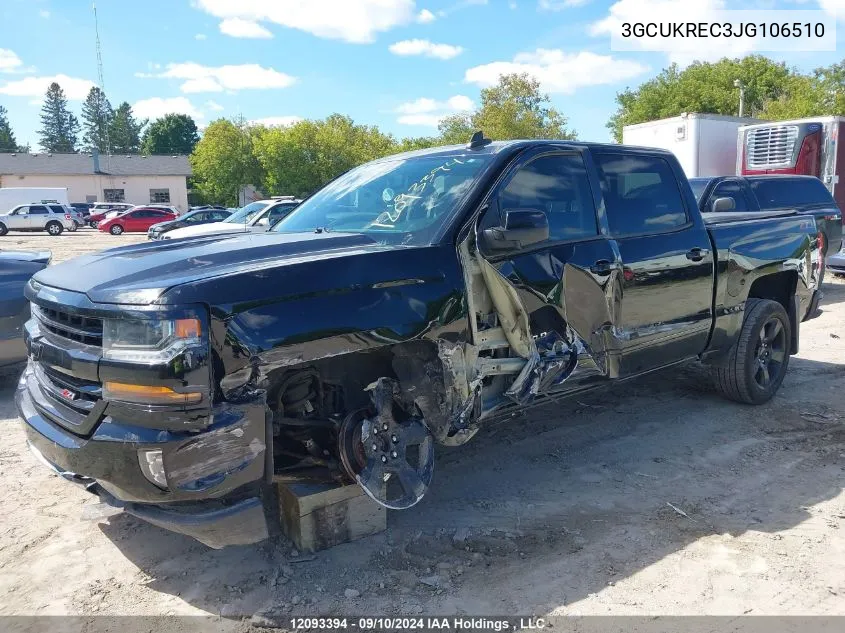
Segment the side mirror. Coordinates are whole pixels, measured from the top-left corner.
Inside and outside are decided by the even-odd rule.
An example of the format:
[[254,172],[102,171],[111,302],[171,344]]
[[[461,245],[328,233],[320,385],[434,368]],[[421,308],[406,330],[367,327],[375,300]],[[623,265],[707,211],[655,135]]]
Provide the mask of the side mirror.
[[720,212],[731,211],[735,210],[736,206],[735,200],[730,197],[722,197],[714,199],[711,203],[711,212]]
[[258,226],[269,226],[269,217],[264,217],[260,219],[259,219],[256,224]]
[[545,241],[549,240],[549,226],[546,214],[542,211],[534,209],[505,209],[503,214],[504,218],[504,227],[494,227],[488,228],[483,231],[484,244],[491,250],[499,251],[516,250]]

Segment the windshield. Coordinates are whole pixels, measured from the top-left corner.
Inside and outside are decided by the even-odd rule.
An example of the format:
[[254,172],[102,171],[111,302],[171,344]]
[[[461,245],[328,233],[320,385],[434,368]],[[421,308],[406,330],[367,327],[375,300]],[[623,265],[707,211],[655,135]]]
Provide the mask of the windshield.
[[382,242],[405,244],[427,244],[450,215],[462,202],[491,160],[491,155],[453,155],[447,156],[409,158],[381,161],[362,165],[331,182],[309,198],[273,228],[274,232],[312,232],[319,229],[343,232],[365,233]]
[[265,202],[253,202],[243,207],[224,220],[222,221],[226,223],[245,224],[255,217],[259,213],[267,207],[269,203]]
[[702,196],[710,180],[709,178],[691,178],[689,182],[693,192],[696,200],[700,202]]

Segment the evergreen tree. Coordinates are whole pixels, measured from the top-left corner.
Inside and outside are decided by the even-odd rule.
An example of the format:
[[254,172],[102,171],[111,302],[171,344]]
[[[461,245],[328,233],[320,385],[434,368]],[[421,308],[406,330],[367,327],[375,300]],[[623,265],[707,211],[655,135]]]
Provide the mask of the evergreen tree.
[[0,152],[15,152],[19,149],[10,125],[7,118],[7,110],[2,106],[0,106]]
[[78,120],[69,110],[67,106],[67,99],[64,92],[57,82],[52,82],[47,90],[42,108],[41,121],[42,126],[38,133],[40,145],[45,151],[60,153],[71,153],[76,151],[77,138],[80,126]]
[[134,118],[131,107],[128,102],[123,102],[116,109],[109,128],[109,137],[112,150],[114,154],[131,154],[139,152],[141,143],[140,136],[141,131],[147,123],[147,119],[139,120]]
[[84,131],[83,139],[83,149],[90,152],[96,149],[101,153],[107,153],[110,149],[109,137],[110,127],[114,114],[112,107],[103,91],[98,87],[92,87],[82,107],[81,113]]

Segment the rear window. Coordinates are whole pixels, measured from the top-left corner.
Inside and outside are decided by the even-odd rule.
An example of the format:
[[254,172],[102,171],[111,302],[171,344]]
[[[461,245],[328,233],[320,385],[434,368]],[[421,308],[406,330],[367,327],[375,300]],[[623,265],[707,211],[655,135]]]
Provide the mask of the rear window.
[[809,205],[831,205],[835,204],[830,193],[821,181],[815,178],[801,178],[775,177],[763,179],[749,179],[750,186],[763,210]]

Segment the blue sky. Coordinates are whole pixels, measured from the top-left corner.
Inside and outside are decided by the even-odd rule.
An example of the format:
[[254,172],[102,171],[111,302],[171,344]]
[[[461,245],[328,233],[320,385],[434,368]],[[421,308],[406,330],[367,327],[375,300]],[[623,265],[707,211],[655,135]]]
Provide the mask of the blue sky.
[[[483,0],[97,0],[105,89],[113,106],[127,100],[141,116],[154,118],[170,111],[190,113],[202,127],[215,118],[241,115],[249,120],[282,123],[302,118],[321,118],[333,112],[347,113],[360,123],[375,124],[399,137],[433,134],[438,117],[477,105],[480,91],[502,72],[526,70],[535,74],[582,139],[605,141],[609,138],[605,123],[614,109],[616,92],[651,78],[672,60],[685,64],[696,58],[715,59],[725,53],[740,54],[755,49],[755,43],[709,41],[691,51],[612,52],[609,32],[620,20],[672,14],[700,20],[720,9],[763,9],[776,18],[772,9],[821,9],[845,16],[844,0]],[[88,88],[98,81],[92,4],[86,0],[0,0],[0,103],[6,107],[18,141],[36,145],[41,99],[48,83],[55,78],[64,87],[77,114]],[[829,51],[768,54],[804,70],[841,60],[845,54]]]

